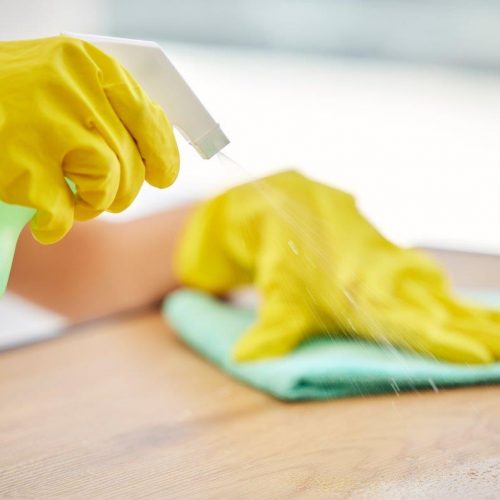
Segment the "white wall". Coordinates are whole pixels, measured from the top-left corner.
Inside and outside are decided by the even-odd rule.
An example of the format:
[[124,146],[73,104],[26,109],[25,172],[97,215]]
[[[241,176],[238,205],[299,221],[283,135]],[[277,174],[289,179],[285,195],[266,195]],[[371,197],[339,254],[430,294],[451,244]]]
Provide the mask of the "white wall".
[[492,0],[246,0],[107,0],[115,7],[112,19],[112,30],[116,35],[140,38],[152,38],[188,42],[225,44],[349,56],[368,58],[389,59],[500,69],[500,2]]
[[0,0],[0,40],[34,38],[54,35],[64,31],[71,31],[89,33],[104,33],[108,25],[108,2],[104,0]]

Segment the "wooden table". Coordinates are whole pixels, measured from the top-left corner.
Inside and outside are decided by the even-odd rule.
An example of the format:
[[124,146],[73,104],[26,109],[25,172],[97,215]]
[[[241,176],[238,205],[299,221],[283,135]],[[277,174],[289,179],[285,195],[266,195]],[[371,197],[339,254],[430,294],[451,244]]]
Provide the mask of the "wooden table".
[[[7,498],[267,498],[500,498],[500,388],[490,387],[369,397],[314,403],[281,403],[228,378],[180,344],[156,311],[151,311],[81,328],[64,337],[0,355],[0,497]],[[500,258],[479,259],[489,267],[489,277],[498,278]],[[471,262],[471,257],[451,255],[460,262]]]

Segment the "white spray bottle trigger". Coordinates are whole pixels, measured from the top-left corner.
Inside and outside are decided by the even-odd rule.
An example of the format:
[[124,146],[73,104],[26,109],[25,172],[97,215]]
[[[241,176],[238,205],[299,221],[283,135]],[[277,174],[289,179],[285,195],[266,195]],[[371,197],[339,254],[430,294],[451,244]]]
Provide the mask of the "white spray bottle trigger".
[[198,152],[202,158],[209,159],[227,145],[229,141],[218,125],[170,61],[161,47],[154,42],[102,36],[70,33],[64,35],[87,41],[109,55],[114,57],[130,72],[151,98],[163,108],[173,126],[188,140]]

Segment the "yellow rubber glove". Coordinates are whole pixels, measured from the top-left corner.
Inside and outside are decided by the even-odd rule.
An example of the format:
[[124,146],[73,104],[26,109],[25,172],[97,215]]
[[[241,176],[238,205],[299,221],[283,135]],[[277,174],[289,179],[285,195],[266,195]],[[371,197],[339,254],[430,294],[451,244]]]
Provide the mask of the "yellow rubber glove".
[[462,304],[454,299],[444,274],[432,260],[417,251],[398,247],[383,237],[357,210],[354,199],[348,194],[308,179],[295,172],[284,172],[259,181],[236,187],[201,206],[188,224],[177,254],[177,270],[183,283],[220,295],[241,285],[255,284],[262,298],[257,322],[237,343],[234,354],[239,361],[284,354],[310,335],[319,333],[354,335],[407,348],[448,361],[478,363],[500,359],[500,313]]
[[[36,239],[43,243],[51,243],[61,238],[72,226],[74,219],[85,220],[94,217],[103,211],[119,212],[127,208],[136,196],[144,180],[157,187],[166,187],[175,180],[179,167],[179,156],[171,126],[161,109],[152,102],[137,83],[118,62],[88,43],[67,37],[60,36],[44,39],[0,43],[0,199],[10,203],[36,208],[37,212],[31,223],[31,229]],[[76,197],[65,182],[65,176],[73,181],[77,189]]]

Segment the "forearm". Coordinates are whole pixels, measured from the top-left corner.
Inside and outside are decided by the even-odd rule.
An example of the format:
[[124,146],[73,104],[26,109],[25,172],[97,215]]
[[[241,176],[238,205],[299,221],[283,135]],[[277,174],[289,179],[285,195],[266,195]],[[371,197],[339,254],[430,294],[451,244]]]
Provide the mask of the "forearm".
[[173,268],[173,256],[177,240],[192,209],[188,207],[173,210],[130,222],[114,224],[98,221],[76,224],[70,233],[60,242],[54,245],[44,246],[34,241],[28,231],[24,231],[19,242],[9,285],[10,290],[73,320],[81,321],[153,304],[178,285]]

